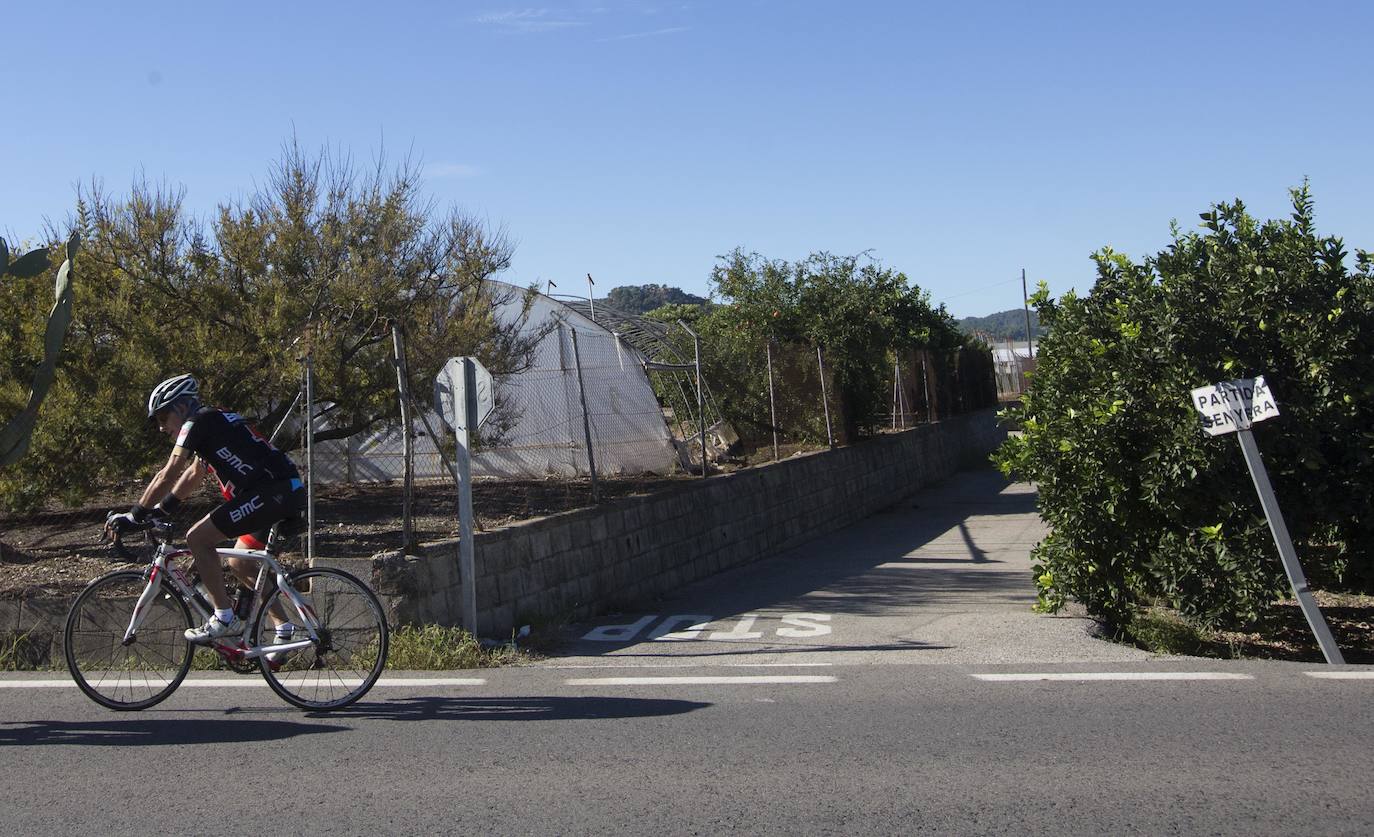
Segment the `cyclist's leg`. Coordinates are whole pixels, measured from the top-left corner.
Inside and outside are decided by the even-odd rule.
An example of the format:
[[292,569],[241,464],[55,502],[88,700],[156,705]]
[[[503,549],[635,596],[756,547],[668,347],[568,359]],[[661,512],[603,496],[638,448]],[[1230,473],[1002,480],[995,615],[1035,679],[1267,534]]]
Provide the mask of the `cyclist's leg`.
[[[261,563],[249,559],[231,558],[228,562],[231,570],[243,586],[251,590],[256,584]],[[238,537],[235,547],[244,550],[265,550],[271,529],[266,528]],[[279,629],[289,623],[289,618],[275,599],[269,607],[269,618],[274,627]]]
[[[242,585],[250,589],[254,587],[261,564],[250,559],[238,558],[230,558],[227,562],[230,569]],[[242,535],[237,538],[234,548],[241,550],[265,550],[266,544],[267,530],[262,530]]]
[[[304,492],[299,480],[281,480],[265,483],[253,492],[249,492],[220,508],[235,507],[223,514],[233,517],[237,514],[238,519],[229,521],[225,528],[226,535],[238,537],[239,545],[257,549],[265,549],[272,526],[282,520],[298,516],[305,508]],[[246,559],[231,559],[230,565],[236,576],[249,588],[254,585],[259,567],[257,562]],[[276,601],[269,606],[269,616],[275,628],[289,623],[289,617]]]
[[192,526],[188,531],[186,537],[187,544],[192,553],[196,568],[203,582],[215,608],[222,610],[232,608],[232,603],[226,589],[216,545],[228,537],[216,524],[216,516],[225,506],[221,505]]
[[[228,538],[237,538],[270,528],[273,523],[295,512],[295,500],[288,481],[271,481],[245,491],[217,507],[188,531],[187,541],[196,559],[196,565],[218,608],[230,608],[232,604],[225,589],[216,546]],[[237,577],[252,586],[248,576],[256,571],[255,561],[231,561],[231,569]]]

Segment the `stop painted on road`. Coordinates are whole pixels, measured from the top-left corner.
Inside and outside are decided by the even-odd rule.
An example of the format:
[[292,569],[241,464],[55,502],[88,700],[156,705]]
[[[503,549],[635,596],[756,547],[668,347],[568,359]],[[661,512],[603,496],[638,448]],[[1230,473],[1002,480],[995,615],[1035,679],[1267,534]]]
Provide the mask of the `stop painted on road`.
[[[642,633],[647,641],[684,641],[705,639],[715,641],[742,641],[763,639],[766,635],[784,638],[805,638],[829,635],[832,631],[829,614],[807,613],[790,613],[778,615],[776,625],[767,624],[772,621],[758,614],[748,614],[717,620],[713,616],[700,614],[646,615],[631,623],[603,625],[593,629],[581,638],[586,641],[621,643],[635,641]],[[757,624],[764,619],[765,625]]]

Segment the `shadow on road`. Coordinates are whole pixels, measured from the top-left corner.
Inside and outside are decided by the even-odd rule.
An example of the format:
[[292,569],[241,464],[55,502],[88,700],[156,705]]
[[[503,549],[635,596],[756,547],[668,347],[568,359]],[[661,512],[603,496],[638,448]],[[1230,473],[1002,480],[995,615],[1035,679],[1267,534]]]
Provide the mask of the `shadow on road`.
[[[1036,599],[1028,568],[1007,562],[1008,539],[1019,535],[1019,523],[1004,521],[1008,517],[1036,515],[1036,494],[1023,486],[1016,486],[992,468],[965,471],[906,498],[867,519],[794,548],[698,581],[656,602],[638,602],[596,620],[601,626],[631,623],[644,614],[710,614],[718,621],[766,610],[880,616],[916,606],[933,605],[948,608],[1000,606],[1029,609]],[[642,632],[617,640],[587,641],[580,636],[588,625],[572,625],[554,656],[600,656],[643,642]],[[803,644],[802,650],[815,651],[819,646]]]
[[402,721],[549,721],[654,717],[682,714],[707,707],[709,703],[669,699],[642,699],[603,697],[590,698],[549,696],[521,698],[466,698],[420,697],[377,703],[361,703],[344,709],[309,717],[354,718]]
[[147,746],[274,741],[288,739],[301,735],[345,731],[348,727],[280,721],[256,721],[245,719],[221,720],[129,720],[113,719],[84,722],[36,721],[16,723],[0,723],[0,746],[69,745],[104,746]]

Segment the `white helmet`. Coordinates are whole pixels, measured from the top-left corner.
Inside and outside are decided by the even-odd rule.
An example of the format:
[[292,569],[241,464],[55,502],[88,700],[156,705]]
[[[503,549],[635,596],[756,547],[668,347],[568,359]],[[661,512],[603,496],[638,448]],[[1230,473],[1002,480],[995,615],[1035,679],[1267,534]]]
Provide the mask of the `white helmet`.
[[198,398],[199,388],[197,381],[190,374],[183,374],[168,379],[158,384],[151,393],[148,400],[147,411],[148,419],[153,420],[157,412],[170,406],[183,397]]

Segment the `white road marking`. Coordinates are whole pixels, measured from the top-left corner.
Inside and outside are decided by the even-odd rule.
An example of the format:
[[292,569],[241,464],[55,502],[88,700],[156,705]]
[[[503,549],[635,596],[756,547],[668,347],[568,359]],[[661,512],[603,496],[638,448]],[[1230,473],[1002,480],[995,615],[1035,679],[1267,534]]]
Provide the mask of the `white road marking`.
[[1317,679],[1331,679],[1335,680],[1358,679],[1374,679],[1374,670],[1339,670],[1335,671],[1313,671],[1303,672],[1306,676]]
[[595,669],[682,669],[705,668],[809,668],[834,666],[829,662],[810,662],[808,663],[638,663],[616,664],[575,664],[538,666],[539,668],[563,670]]
[[479,686],[486,685],[487,680],[482,678],[390,678],[382,677],[375,686],[382,687],[406,687],[439,685],[448,686]]
[[[432,686],[478,686],[485,685],[487,680],[479,678],[380,678],[373,688]],[[181,683],[178,688],[266,688],[267,684],[264,680],[244,677],[231,679],[189,679]],[[75,681],[56,679],[44,679],[40,680],[0,680],[0,688],[20,689],[25,688],[76,688]]]
[[[772,619],[774,615],[746,614],[718,619],[710,615],[698,614],[674,614],[662,618],[658,625],[643,638],[648,641],[703,641],[707,639],[722,642],[761,640],[767,633],[762,630],[753,630],[759,619]],[[775,629],[779,637],[812,637],[830,634],[833,629],[827,623],[831,621],[831,615],[811,613],[790,613],[776,615],[782,626]],[[631,623],[602,625],[592,629],[582,636],[583,641],[618,643],[633,643],[660,616],[650,613]],[[712,626],[725,627],[725,621],[731,618],[737,620],[730,630],[715,630],[705,633]]]
[[1045,672],[1041,673],[988,673],[971,675],[976,679],[991,682],[1065,681],[1177,681],[1200,680],[1253,680],[1252,676],[1247,674],[1220,672]]
[[579,678],[565,680],[565,685],[574,686],[637,686],[660,685],[746,685],[769,684],[812,684],[837,682],[838,678],[830,676],[786,675],[772,676],[678,676]]

